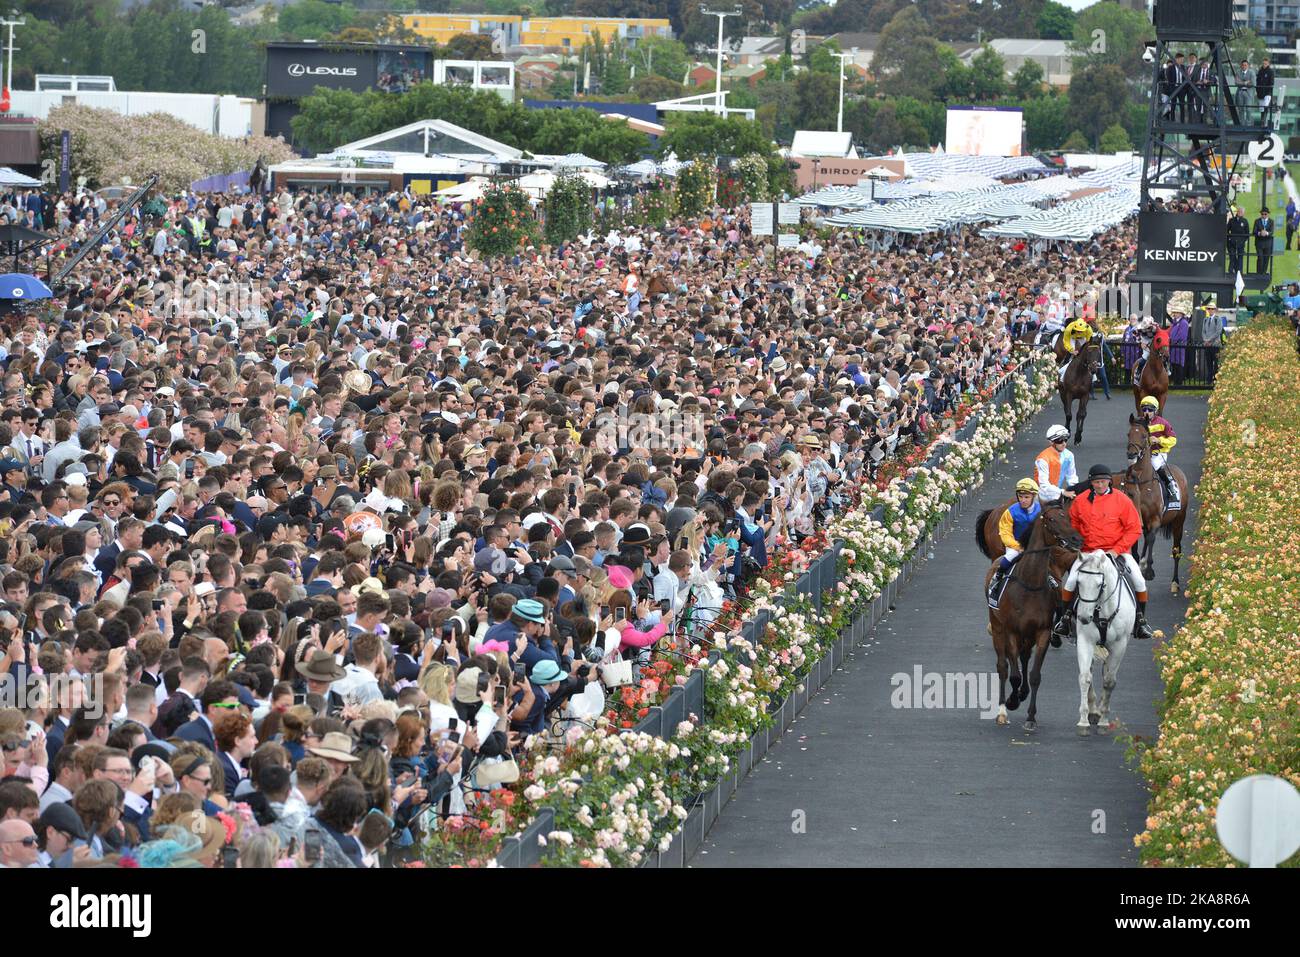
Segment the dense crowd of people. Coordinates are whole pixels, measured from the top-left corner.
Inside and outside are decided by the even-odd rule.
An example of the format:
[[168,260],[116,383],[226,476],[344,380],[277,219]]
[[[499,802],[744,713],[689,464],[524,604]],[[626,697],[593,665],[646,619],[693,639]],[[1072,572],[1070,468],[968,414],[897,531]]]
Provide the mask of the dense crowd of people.
[[[51,302],[29,303],[3,316],[4,372],[0,420],[0,670],[6,689],[0,716],[0,862],[7,866],[372,866],[418,853],[419,840],[519,776],[514,757],[532,735],[562,736],[583,717],[602,713],[606,689],[633,680],[653,648],[695,641],[780,546],[809,536],[902,448],[937,434],[960,402],[999,375],[1013,353],[1011,330],[1060,276],[1107,277],[1133,254],[1130,229],[1043,256],[971,235],[920,237],[874,252],[851,233],[825,234],[797,251],[750,238],[744,216],[721,211],[659,231],[642,228],[484,263],[465,248],[466,209],[400,193],[360,197],[283,191],[269,196],[172,197],[161,214],[126,218],[72,272]],[[12,196],[8,206],[58,236],[55,267],[87,240],[112,205],[77,196]]]

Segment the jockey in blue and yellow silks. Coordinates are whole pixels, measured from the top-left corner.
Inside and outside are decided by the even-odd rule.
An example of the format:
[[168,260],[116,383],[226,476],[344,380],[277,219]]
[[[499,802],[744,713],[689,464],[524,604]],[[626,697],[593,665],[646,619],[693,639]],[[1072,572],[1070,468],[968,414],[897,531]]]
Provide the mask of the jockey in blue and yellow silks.
[[999,563],[997,571],[991,584],[992,589],[997,588],[1002,578],[1007,576],[1028,543],[1033,523],[1041,515],[1042,507],[1038,500],[1039,485],[1032,479],[1026,478],[1018,481],[1016,487],[1016,501],[1001,516],[998,527],[999,537],[1006,550]]

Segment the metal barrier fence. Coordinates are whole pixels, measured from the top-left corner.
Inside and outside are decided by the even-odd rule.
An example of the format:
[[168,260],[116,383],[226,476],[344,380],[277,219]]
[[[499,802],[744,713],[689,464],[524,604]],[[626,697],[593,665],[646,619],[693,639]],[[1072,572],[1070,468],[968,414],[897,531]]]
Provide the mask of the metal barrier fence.
[[[1213,387],[1217,370],[1221,345],[1189,344],[1171,346],[1168,367],[1171,389],[1199,389]],[[1106,361],[1106,370],[1112,389],[1132,388],[1133,384],[1132,367],[1141,357],[1141,346],[1118,338],[1107,339],[1108,357]]]
[[[691,714],[704,718],[705,698],[704,671],[694,670],[685,684],[674,689],[660,706],[650,708],[648,713],[632,730],[666,739],[674,736],[677,726]],[[504,841],[495,861],[503,867],[528,867],[537,865],[546,853],[539,839],[554,829],[555,815],[552,808],[543,808],[523,832]],[[789,719],[806,705],[811,690],[817,690],[842,659],[841,634],[835,648],[810,665],[810,672],[785,699],[769,703],[769,713],[780,716],[772,730],[778,737],[789,724]],[[844,543],[835,540],[789,588],[796,597],[809,598],[819,612],[824,594],[839,584],[839,559]],[[845,633],[855,644],[884,613],[885,608],[893,609],[900,585],[913,574],[919,551],[934,531],[928,529],[919,535],[898,575],[871,604],[864,607]],[[719,783],[692,809],[682,832],[690,835],[680,844],[673,842],[680,862],[690,859],[721,810],[723,783]],[[990,398],[989,405],[1003,404],[1014,397],[1017,384],[1031,377],[1034,369],[1022,367],[1000,379]],[[728,799],[744,772],[767,751],[768,733],[766,729],[758,733],[741,762],[743,771],[729,771]],[[741,638],[756,645],[771,618],[767,609],[760,609],[740,627]],[[931,469],[940,466],[952,444],[937,449],[924,464]],[[958,441],[969,439],[979,425],[973,417],[955,434]],[[883,507],[878,507],[871,515],[878,522],[884,521]],[[714,648],[707,657],[712,664],[722,654]]]

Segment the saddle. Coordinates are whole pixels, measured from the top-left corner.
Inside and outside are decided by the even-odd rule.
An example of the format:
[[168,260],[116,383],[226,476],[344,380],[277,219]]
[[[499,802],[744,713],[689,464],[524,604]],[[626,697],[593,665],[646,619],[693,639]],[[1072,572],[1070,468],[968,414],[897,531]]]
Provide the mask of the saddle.
[[990,609],[997,610],[999,607],[999,602],[1004,592],[1014,573],[1014,564],[1012,568],[1005,576],[999,576],[995,575],[993,581],[987,594],[988,605]]

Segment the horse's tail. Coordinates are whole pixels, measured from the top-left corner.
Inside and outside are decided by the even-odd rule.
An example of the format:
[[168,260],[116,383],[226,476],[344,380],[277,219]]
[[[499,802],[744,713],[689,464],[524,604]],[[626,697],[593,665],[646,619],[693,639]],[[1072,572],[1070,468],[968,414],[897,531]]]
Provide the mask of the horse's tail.
[[1172,540],[1173,536],[1173,527],[1172,523],[1167,523],[1162,525],[1158,528],[1158,532],[1167,540]]
[[975,531],[976,542],[980,551],[985,557],[992,558],[992,554],[986,539],[985,532],[985,524],[994,509],[988,509],[979,513],[976,520]]

